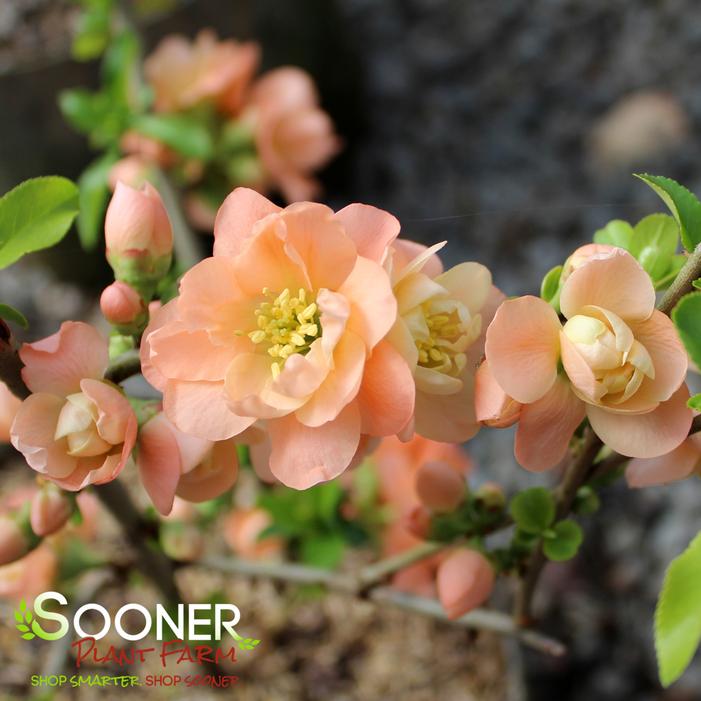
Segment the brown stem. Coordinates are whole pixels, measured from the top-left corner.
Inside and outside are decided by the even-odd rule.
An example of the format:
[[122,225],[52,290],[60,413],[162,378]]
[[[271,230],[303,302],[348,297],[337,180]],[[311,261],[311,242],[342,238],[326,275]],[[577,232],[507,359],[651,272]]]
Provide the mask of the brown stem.
[[153,530],[151,524],[146,521],[134,505],[128,492],[118,479],[94,488],[96,495],[120,525],[126,538],[136,553],[139,570],[153,582],[165,599],[167,604],[178,604],[180,597],[175,581],[175,572],[174,563],[161,551],[149,543],[149,535]]
[[132,349],[122,354],[111,362],[105,374],[105,378],[117,384],[141,372],[141,363],[138,349]]
[[701,277],[701,244],[699,244],[694,251],[688,258],[686,262],[664,295],[658,306],[659,310],[668,315],[669,315],[680,299],[685,295],[694,290],[693,281]]
[[[587,480],[590,474],[593,462],[602,446],[602,442],[588,426],[580,454],[571,461],[555,494],[557,520],[564,518],[570,511],[578,490]],[[519,583],[514,604],[514,617],[518,624],[523,626],[528,625],[532,622],[532,599],[543,568],[547,561],[543,553],[540,542],[533,553],[526,566],[525,572]]]
[[[198,562],[202,566],[227,573],[272,579],[291,583],[306,584],[319,584],[333,590],[355,595],[362,592],[362,582],[353,573],[345,574],[293,563],[252,561],[219,557],[209,557]],[[489,631],[502,635],[513,636],[528,646],[550,655],[559,656],[565,653],[565,647],[558,641],[532,630],[525,630],[518,627],[508,615],[500,612],[483,609],[475,609],[466,615],[449,623],[470,628]],[[432,618],[448,622],[447,616],[438,602],[431,599],[409,595],[385,586],[379,586],[369,590],[366,598],[380,605],[389,605]]]

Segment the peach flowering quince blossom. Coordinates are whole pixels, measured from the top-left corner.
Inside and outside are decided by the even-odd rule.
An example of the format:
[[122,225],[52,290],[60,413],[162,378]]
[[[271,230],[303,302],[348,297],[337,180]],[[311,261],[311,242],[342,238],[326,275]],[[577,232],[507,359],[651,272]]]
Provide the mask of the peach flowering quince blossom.
[[265,179],[273,186],[279,188],[288,202],[311,199],[319,193],[320,185],[310,174],[325,166],[341,149],[341,141],[335,134],[332,119],[319,106],[319,98],[312,78],[303,70],[293,67],[282,67],[269,72],[260,78],[253,86],[242,117],[252,128]]
[[626,469],[625,475],[628,486],[636,488],[667,484],[687,478],[695,474],[701,476],[701,434],[695,432],[673,450],[665,455],[649,458],[638,458],[631,460]]
[[349,466],[364,435],[394,435],[409,421],[415,407],[412,374],[401,356],[384,338],[396,319],[397,307],[388,276],[382,266],[388,247],[399,233],[399,221],[384,211],[355,203],[336,213],[323,205],[304,202],[281,209],[251,189],[239,188],[230,194],[219,211],[215,226],[214,256],[199,263],[182,277],[179,296],[156,312],[142,342],[142,366],[147,379],[164,394],[164,413],[182,432],[215,442],[236,436],[257,421],[265,422],[271,445],[269,469],[283,484],[300,489],[337,476]]
[[464,262],[444,272],[440,261],[434,253],[445,244],[438,244],[428,249],[416,243],[402,240],[395,243],[390,265],[393,287],[398,306],[398,318],[388,338],[404,357],[412,371],[416,387],[415,415],[403,433],[403,437],[417,433],[433,440],[447,442],[463,442],[474,436],[480,428],[474,412],[474,377],[477,366],[483,354],[486,329],[504,296],[492,283],[491,273],[485,266],[474,262]]
[[222,111],[235,114],[239,109],[251,79],[258,66],[260,52],[258,45],[252,42],[239,43],[233,40],[219,41],[212,30],[201,30],[193,42],[182,36],[171,36],[164,39],[144,63],[145,74],[155,93],[155,106],[158,111],[172,112],[191,108],[206,100],[215,100]]
[[22,378],[32,393],[19,407],[11,429],[11,442],[23,455],[32,468],[64,489],[76,491],[90,484],[101,484],[115,479],[124,466],[134,446],[137,430],[137,421],[131,406],[119,388],[103,379],[109,361],[107,341],[90,325],[80,322],[64,322],[58,332],[40,341],[24,345],[18,353],[23,363]]
[[171,512],[176,494],[187,501],[200,502],[215,498],[234,485],[238,472],[238,460],[236,446],[232,439],[214,442],[184,434],[171,423],[163,413],[159,413],[144,423],[139,433],[137,463],[143,485],[157,510],[165,516]]
[[571,436],[586,414],[594,431],[608,447],[626,456],[648,458],[666,453],[677,447],[687,436],[693,415],[686,405],[689,394],[684,382],[688,365],[687,356],[670,319],[655,308],[655,293],[651,280],[635,259],[625,250],[614,248],[592,251],[574,265],[560,291],[560,309],[566,321],[563,326],[553,308],[540,298],[528,296],[506,301],[499,308],[486,334],[486,358],[491,372],[500,390],[521,405],[515,451],[518,462],[534,472],[552,467],[564,456]]

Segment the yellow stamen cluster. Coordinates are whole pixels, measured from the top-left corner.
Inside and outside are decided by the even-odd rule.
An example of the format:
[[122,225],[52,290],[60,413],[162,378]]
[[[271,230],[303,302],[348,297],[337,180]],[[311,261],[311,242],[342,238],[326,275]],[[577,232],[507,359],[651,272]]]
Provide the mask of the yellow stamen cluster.
[[424,317],[428,332],[428,337],[416,338],[415,342],[418,352],[418,363],[422,366],[452,376],[459,376],[468,361],[464,352],[480,333],[481,319],[478,315],[466,324],[460,317],[457,309],[432,313],[430,305],[426,305],[424,312]]
[[247,334],[254,344],[268,344],[267,352],[274,360],[270,368],[274,376],[278,376],[287,358],[296,353],[306,354],[314,340],[321,336],[321,327],[318,307],[310,291],[300,288],[296,296],[292,296],[290,289],[286,288],[278,294],[273,293],[267,288],[263,288],[263,294],[268,300],[261,303],[255,311],[257,329]]

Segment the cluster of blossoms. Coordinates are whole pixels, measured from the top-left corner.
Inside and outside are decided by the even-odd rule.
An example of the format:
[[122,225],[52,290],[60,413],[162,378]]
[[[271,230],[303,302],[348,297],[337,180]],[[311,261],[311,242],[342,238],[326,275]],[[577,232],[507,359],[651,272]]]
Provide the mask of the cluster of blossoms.
[[319,194],[320,186],[313,174],[322,168],[340,151],[341,142],[327,113],[320,108],[318,92],[311,77],[298,67],[280,67],[256,78],[261,48],[254,42],[219,41],[213,32],[203,29],[192,42],[181,36],[166,37],[146,60],[144,66],[145,77],[154,95],[154,111],[160,115],[186,115],[203,124],[215,135],[216,153],[211,161],[182,156],[162,142],[133,130],[122,135],[121,148],[125,157],[114,166],[110,177],[113,187],[120,179],[134,185],[147,180],[154,165],[168,170],[187,191],[184,201],[185,211],[194,226],[210,232],[218,205],[234,186],[249,186],[261,191],[279,191],[288,202],[311,199]]
[[[134,455],[143,486],[157,510],[186,524],[194,518],[186,503],[208,501],[230,489],[238,477],[238,446],[245,446],[258,476],[300,490],[337,477],[376,450],[381,499],[397,513],[382,535],[386,554],[398,553],[432,536],[436,520],[468,504],[469,461],[454,445],[471,439],[482,426],[503,427],[518,423],[514,451],[520,465],[533,472],[553,468],[564,458],[573,435],[585,418],[608,448],[635,459],[629,467],[629,483],[643,485],[687,476],[699,464],[699,444],[688,436],[692,418],[686,385],[687,355],[669,318],[655,309],[655,292],[649,276],[627,251],[612,246],[588,245],[574,252],[562,270],[557,307],[533,296],[506,300],[483,265],[468,261],[445,271],[437,254],[443,243],[430,248],[399,238],[400,224],[391,214],[357,203],[336,212],[321,204],[302,202],[281,208],[253,190],[238,187],[226,199],[215,217],[213,254],[181,275],[178,295],[169,300],[155,300],[158,283],[172,265],[172,230],[159,193],[148,183],[138,190],[119,182],[108,210],[105,227],[107,257],[117,278],[102,294],[101,307],[118,340],[128,337],[139,349],[141,373],[158,398],[148,401],[130,399],[107,371],[118,349],[89,324],[66,321],[55,335],[21,347],[22,377],[31,394],[22,402],[5,393],[10,441],[47,483],[31,512],[32,538],[50,533],[64,524],[72,512],[59,489],[75,491],[114,480]],[[437,593],[448,615],[454,618],[483,602],[491,593],[499,567],[476,547],[457,546],[399,573],[394,584],[420,594]],[[278,555],[284,547],[279,539],[258,540],[269,525],[268,514],[254,507],[232,513],[224,529],[232,549],[251,557]],[[0,525],[0,563],[15,560],[31,547],[22,518],[6,518]],[[497,486],[487,484],[469,497],[469,510],[490,527],[493,511],[503,512],[504,498]],[[182,559],[194,557],[202,544],[173,529],[166,548]]]

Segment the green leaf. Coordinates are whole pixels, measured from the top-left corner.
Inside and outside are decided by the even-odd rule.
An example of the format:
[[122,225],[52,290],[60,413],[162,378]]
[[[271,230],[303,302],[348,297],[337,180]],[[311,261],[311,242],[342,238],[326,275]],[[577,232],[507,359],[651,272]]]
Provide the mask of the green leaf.
[[333,533],[313,535],[303,540],[300,549],[300,558],[304,563],[312,566],[331,569],[338,565],[342,558],[345,548],[345,541],[339,534]]
[[22,638],[27,640],[31,640],[35,638],[35,634],[30,632],[29,632],[27,633],[26,633],[21,636]]
[[24,616],[23,618],[22,612],[15,610],[14,613],[14,617],[17,623],[22,624],[24,621]]
[[531,534],[540,534],[551,525],[555,517],[555,503],[550,491],[542,487],[535,487],[524,491],[516,495],[511,501],[509,510],[517,526],[524,531]]
[[21,632],[25,632],[29,631],[29,627],[26,625],[22,623],[17,623],[16,626],[17,630]]
[[677,248],[679,237],[679,227],[673,218],[664,214],[654,214],[646,217],[636,224],[630,250],[653,280],[658,280],[665,274],[672,264],[672,260]]
[[687,402],[687,406],[693,410],[701,412],[701,394],[696,394],[690,398]]
[[36,178],[23,182],[0,198],[0,268],[6,267],[28,253],[53,246],[65,236],[78,212],[78,188],[70,180],[56,176]]
[[560,265],[552,268],[544,277],[541,284],[540,297],[548,302],[551,302],[557,293],[559,288],[560,278],[564,266]]
[[701,639],[701,549],[701,533],[699,533],[684,552],[672,561],[667,570],[655,612],[655,640],[660,680],[663,686],[667,687],[679,678],[691,661]]
[[678,224],[683,244],[688,251],[693,251],[701,241],[701,203],[695,195],[674,180],[665,177],[646,174],[636,174],[637,177],[647,184],[658,194],[668,207]]
[[213,156],[214,146],[210,132],[199,121],[185,115],[175,114],[145,114],[136,116],[132,121],[131,127],[139,133],[157,140],[177,151],[186,157],[207,160]]
[[612,245],[629,250],[633,234],[633,228],[628,222],[621,220],[612,220],[603,228],[596,231],[593,238],[595,243]]
[[582,531],[578,524],[571,520],[563,520],[555,524],[552,529],[554,534],[551,538],[543,542],[543,551],[547,558],[554,561],[565,561],[570,559],[575,556],[583,539]]
[[0,318],[6,321],[13,322],[25,329],[28,328],[28,322],[25,316],[20,311],[9,305],[0,303]]
[[694,288],[701,290],[701,279],[698,279],[691,282]]
[[697,367],[701,367],[701,292],[692,292],[681,299],[672,312],[672,318],[688,353]]
[[82,89],[72,89],[60,93],[58,101],[61,111],[65,118],[77,131],[89,135],[91,144],[97,148],[104,148],[115,145],[121,135],[128,128],[129,106],[106,92],[92,92]]
[[94,250],[101,238],[103,230],[104,216],[109,196],[108,176],[110,171],[118,157],[112,153],[108,153],[91,163],[83,172],[77,182],[80,192],[80,210],[77,221],[77,228],[81,244],[86,251]]
[[111,0],[102,0],[98,2],[91,2],[89,7],[79,14],[76,24],[71,50],[73,58],[78,61],[88,61],[99,57],[107,47],[110,37],[111,19],[110,15],[111,5]]

